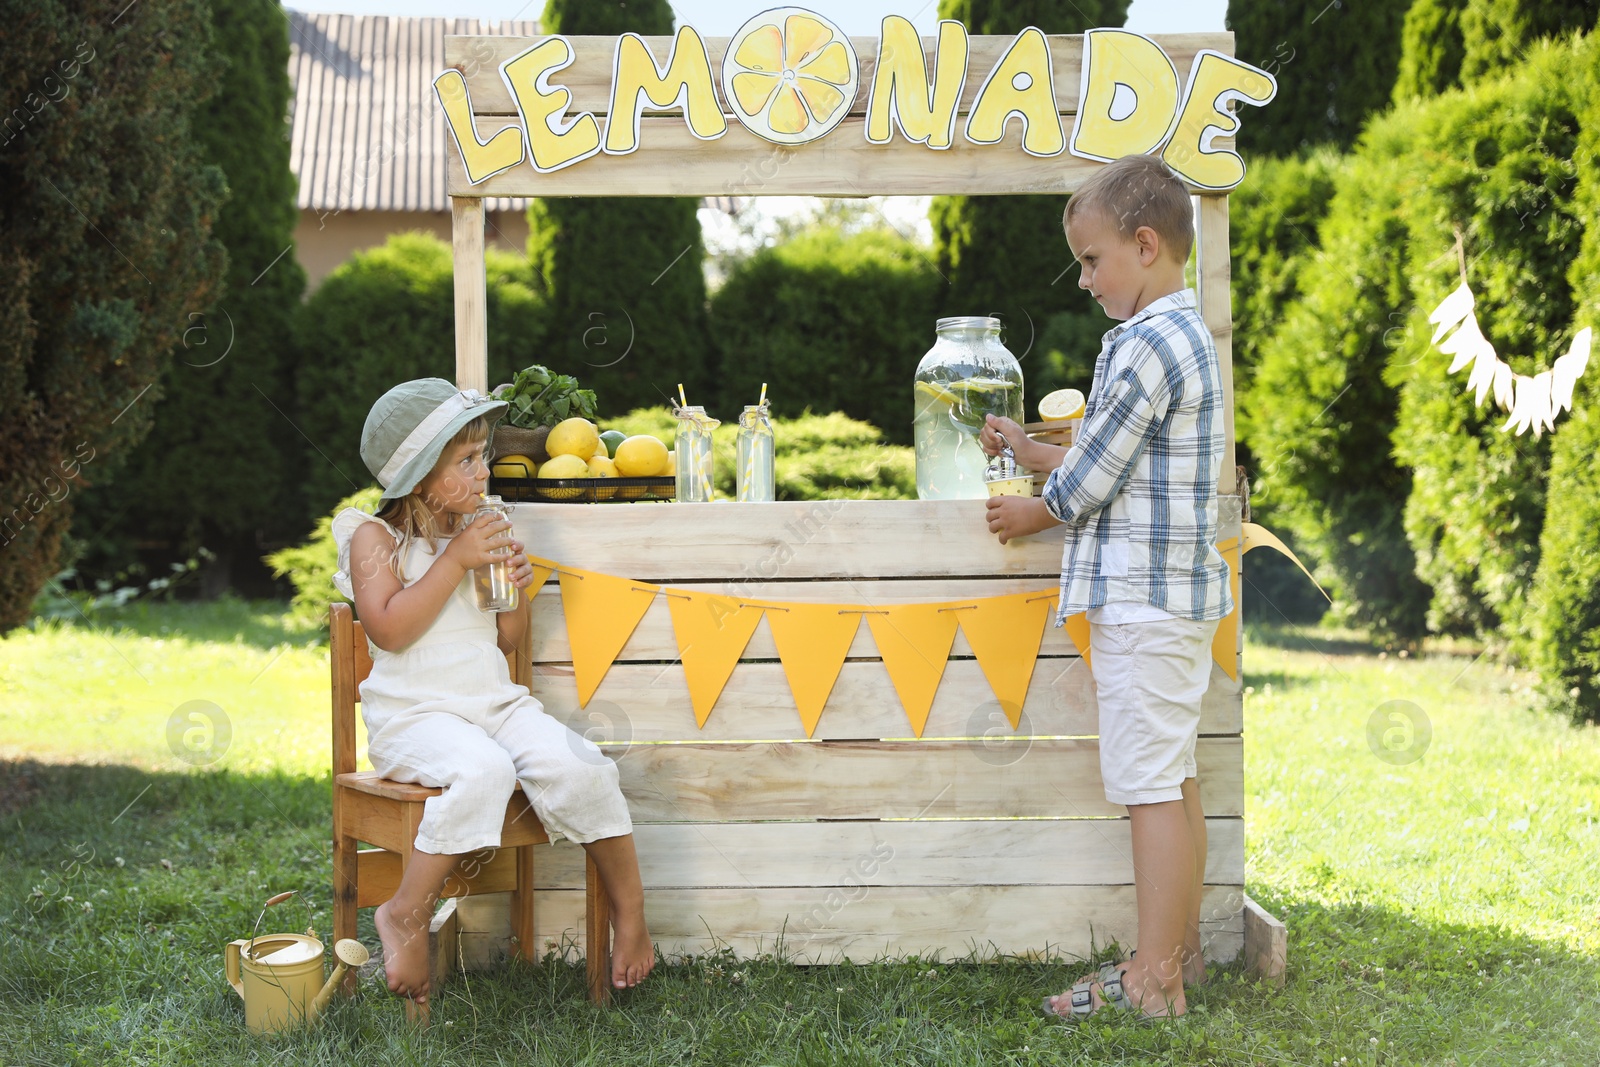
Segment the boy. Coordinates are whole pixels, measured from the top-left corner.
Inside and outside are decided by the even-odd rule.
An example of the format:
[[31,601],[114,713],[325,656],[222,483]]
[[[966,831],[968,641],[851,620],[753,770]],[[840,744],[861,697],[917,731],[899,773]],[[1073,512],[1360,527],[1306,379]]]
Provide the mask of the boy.
[[1218,481],[1225,446],[1219,359],[1183,273],[1193,239],[1192,204],[1185,186],[1154,156],[1129,156],[1103,167],[1069,201],[1064,218],[1067,241],[1082,270],[1080,283],[1119,325],[1105,334],[1079,436],[1070,450],[1034,442],[1011,420],[990,416],[979,438],[987,453],[998,453],[1002,432],[1022,466],[1051,472],[1042,497],[997,497],[987,501],[987,524],[1003,543],[1062,523],[1067,525],[1057,624],[1084,610],[1090,624],[1092,670],[1099,708],[1101,768],[1107,799],[1129,809],[1138,917],[1138,953],[1045,1000],[1045,1010],[1074,1019],[1105,1007],[1173,1017],[1186,1012],[1184,983],[1204,980],[1198,921],[1207,845],[1193,757],[1202,696],[1208,687],[1213,633],[1232,608],[1226,564],[1216,550]]

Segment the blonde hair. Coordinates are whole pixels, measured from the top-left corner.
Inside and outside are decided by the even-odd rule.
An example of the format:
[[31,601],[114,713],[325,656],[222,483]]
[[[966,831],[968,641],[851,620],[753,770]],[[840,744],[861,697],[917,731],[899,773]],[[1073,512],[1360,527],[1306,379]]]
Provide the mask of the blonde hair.
[[1163,249],[1172,251],[1178,263],[1186,262],[1194,241],[1193,208],[1189,193],[1182,181],[1157,157],[1146,155],[1128,155],[1102,167],[1069,198],[1063,217],[1064,229],[1079,214],[1094,212],[1113,224],[1121,238],[1132,239],[1139,227],[1148,226],[1159,236]]
[[[422,494],[420,483],[405,495],[385,502],[376,515],[402,535],[390,560],[390,568],[403,582],[406,578],[399,568],[412,540],[421,540],[430,552],[434,551],[434,542],[439,538],[452,536],[471,520],[469,516],[451,515],[448,528],[441,530]],[[487,416],[478,416],[458,430],[446,444],[428,477],[432,475],[445,461],[446,454],[459,445],[488,441],[490,422]]]

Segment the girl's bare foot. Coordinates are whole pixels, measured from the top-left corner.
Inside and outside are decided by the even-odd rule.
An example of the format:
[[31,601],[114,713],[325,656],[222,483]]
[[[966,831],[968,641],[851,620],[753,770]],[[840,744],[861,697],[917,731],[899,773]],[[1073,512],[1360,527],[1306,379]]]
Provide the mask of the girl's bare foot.
[[614,914],[611,962],[613,986],[617,988],[631,988],[644,979],[653,969],[655,958],[654,948],[641,910],[635,915]]
[[389,990],[395,994],[409,999],[420,1007],[427,1004],[429,990],[429,972],[428,943],[424,927],[419,927],[414,917],[396,911],[396,901],[392,899],[377,907],[374,918],[383,949],[383,964]]

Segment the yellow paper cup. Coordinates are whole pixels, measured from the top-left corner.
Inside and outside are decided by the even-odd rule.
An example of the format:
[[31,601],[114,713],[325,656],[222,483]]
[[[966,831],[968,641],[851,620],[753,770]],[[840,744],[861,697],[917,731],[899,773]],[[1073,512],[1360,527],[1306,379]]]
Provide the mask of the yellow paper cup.
[[1005,479],[992,480],[987,482],[988,496],[992,497],[1003,496],[1033,496],[1033,476],[1029,474]]

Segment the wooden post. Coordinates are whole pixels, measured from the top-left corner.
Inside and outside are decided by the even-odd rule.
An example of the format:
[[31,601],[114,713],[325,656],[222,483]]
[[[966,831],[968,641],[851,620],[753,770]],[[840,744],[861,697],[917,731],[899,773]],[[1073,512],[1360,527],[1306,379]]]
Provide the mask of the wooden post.
[[1229,222],[1228,195],[1203,195],[1199,199],[1197,238],[1198,252],[1197,268],[1200,308],[1204,320],[1214,338],[1220,364],[1223,389],[1223,410],[1226,439],[1225,452],[1219,480],[1219,494],[1230,495],[1237,493],[1234,398],[1232,367],[1231,267],[1229,248]]
[[451,196],[456,336],[456,381],[459,388],[488,392],[485,251],[485,215],[482,198]]

